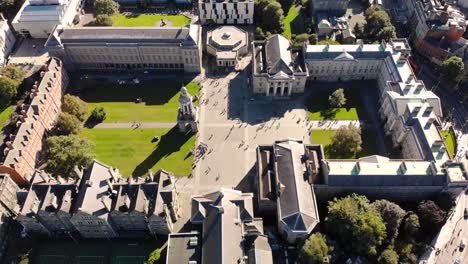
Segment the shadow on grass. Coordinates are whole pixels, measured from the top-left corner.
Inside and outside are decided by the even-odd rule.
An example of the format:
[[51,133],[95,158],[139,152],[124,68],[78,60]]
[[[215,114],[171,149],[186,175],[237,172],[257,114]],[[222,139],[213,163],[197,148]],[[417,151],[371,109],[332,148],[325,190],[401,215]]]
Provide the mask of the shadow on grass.
[[176,125],[170,130],[166,134],[162,135],[157,145],[155,150],[143,161],[136,167],[132,173],[132,176],[140,176],[144,175],[157,163],[166,157],[176,152],[180,151],[181,147],[194,135],[192,133],[188,133],[182,134],[178,129]]

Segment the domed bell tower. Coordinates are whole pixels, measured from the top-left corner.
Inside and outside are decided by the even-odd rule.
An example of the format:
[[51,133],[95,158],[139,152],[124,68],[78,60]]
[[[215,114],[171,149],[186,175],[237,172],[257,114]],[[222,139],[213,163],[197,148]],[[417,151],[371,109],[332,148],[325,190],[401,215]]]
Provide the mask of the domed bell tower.
[[180,132],[186,132],[191,131],[195,134],[198,130],[198,120],[197,107],[195,107],[193,103],[192,96],[188,92],[184,85],[180,91],[181,93],[179,99],[179,105],[177,122]]

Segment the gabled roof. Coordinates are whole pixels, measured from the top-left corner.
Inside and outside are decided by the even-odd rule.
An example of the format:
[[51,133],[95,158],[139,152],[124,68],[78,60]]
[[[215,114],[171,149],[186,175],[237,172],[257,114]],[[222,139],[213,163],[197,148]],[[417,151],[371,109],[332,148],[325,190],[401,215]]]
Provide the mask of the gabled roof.
[[354,57],[346,51],[344,51],[344,52],[337,56],[334,60],[354,60]]
[[292,74],[293,72],[291,66],[292,60],[289,40],[282,36],[277,34],[276,34],[269,37],[266,41],[265,50],[266,48],[266,57],[268,73],[273,75],[281,71],[288,74]]

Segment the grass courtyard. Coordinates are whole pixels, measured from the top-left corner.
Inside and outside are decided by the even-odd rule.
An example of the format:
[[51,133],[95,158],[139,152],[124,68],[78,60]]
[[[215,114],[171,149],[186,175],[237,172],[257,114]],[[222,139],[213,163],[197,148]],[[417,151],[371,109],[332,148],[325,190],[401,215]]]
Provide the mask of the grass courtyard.
[[292,32],[293,22],[299,15],[299,13],[297,11],[295,6],[293,4],[288,11],[287,15],[283,18],[284,28],[283,35],[289,39],[291,39],[293,34]]
[[9,119],[9,117],[11,113],[13,110],[14,106],[12,105],[9,106],[2,110],[0,110],[0,130],[5,126]]
[[[78,81],[73,84],[80,87],[82,91],[79,95],[81,99],[88,103],[88,112],[91,113],[94,108],[99,106],[104,107],[107,113],[107,117],[104,123],[125,122],[129,123],[136,122],[176,122],[177,118],[177,110],[179,106],[178,100],[180,93],[180,89],[183,83],[176,81],[156,80],[158,81],[152,81],[142,82],[138,84],[121,84],[99,81]],[[200,87],[199,83],[191,82],[185,86],[192,96],[198,95],[200,91]],[[143,99],[142,103],[135,103],[135,99],[139,97]]]
[[319,94],[311,96],[306,99],[306,105],[308,112],[308,116],[310,120],[363,120],[367,119],[366,110],[365,110],[358,93],[355,89],[349,89],[347,92],[345,89],[345,93],[347,100],[346,106],[339,108],[330,108],[328,98],[334,90],[320,92]]
[[177,27],[181,27],[186,25],[190,23],[190,19],[185,16],[181,15],[171,15],[149,14],[119,14],[112,17],[113,22],[113,26],[128,27],[153,27],[160,23],[162,19],[170,26]]
[[456,139],[454,134],[449,130],[442,130],[441,133],[442,136],[445,140],[446,145],[450,156],[452,159],[455,155],[456,151]]
[[[161,168],[171,172],[175,175],[180,176],[186,176],[190,174],[193,160],[193,155],[189,154],[190,150],[194,148],[195,142],[195,135],[185,135],[179,132],[177,128],[167,129],[131,129],[120,128],[116,129],[83,129],[81,136],[95,143],[96,158],[100,161],[112,166],[118,168],[123,176],[145,176],[150,168],[154,173]],[[154,143],[151,142],[154,136],[160,136],[159,141]]]
[[322,144],[325,154],[326,159],[355,159],[367,156],[376,154],[376,143],[371,139],[373,139],[371,130],[362,130],[361,138],[363,143],[361,147],[363,147],[361,151],[355,155],[351,157],[340,157],[335,155],[331,149],[330,146],[332,142],[331,139],[333,134],[336,130],[312,130],[311,135],[311,142],[314,144]]

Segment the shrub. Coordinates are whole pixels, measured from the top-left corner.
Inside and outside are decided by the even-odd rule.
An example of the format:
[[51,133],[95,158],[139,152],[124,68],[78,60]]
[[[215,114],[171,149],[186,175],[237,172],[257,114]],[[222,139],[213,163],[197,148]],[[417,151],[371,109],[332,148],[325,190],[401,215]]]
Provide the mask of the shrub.
[[106,112],[104,108],[102,107],[97,107],[92,111],[91,118],[92,120],[96,122],[103,122],[106,118]]
[[75,116],[79,120],[82,122],[85,120],[87,112],[87,104],[78,97],[67,94],[63,97],[62,111],[70,114]]
[[62,135],[79,134],[81,130],[81,122],[74,116],[65,112],[61,112],[59,116],[56,125],[56,129],[58,134]]
[[112,26],[113,22],[111,17],[108,15],[102,14],[104,15],[97,15],[96,17],[95,24],[98,26]]

